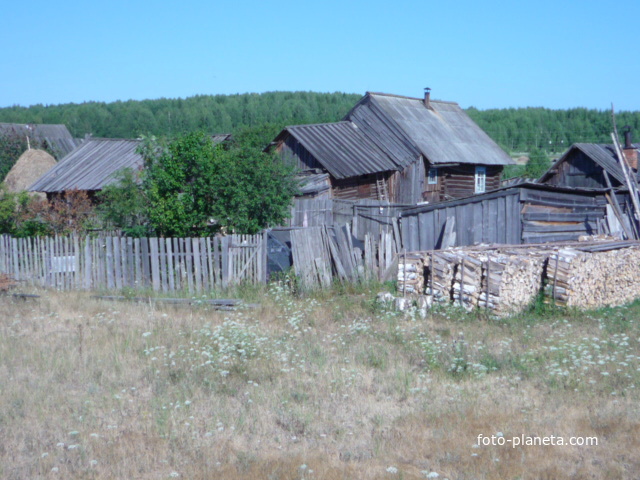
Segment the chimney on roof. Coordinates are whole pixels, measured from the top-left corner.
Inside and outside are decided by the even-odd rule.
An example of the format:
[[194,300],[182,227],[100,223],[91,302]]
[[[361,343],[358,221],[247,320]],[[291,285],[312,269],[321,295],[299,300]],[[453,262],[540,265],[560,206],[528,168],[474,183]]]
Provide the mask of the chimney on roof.
[[431,108],[430,103],[430,94],[431,88],[427,87],[425,88],[424,89],[424,100],[423,102],[425,107],[430,109]]
[[635,171],[639,170],[638,169],[638,153],[637,149],[633,146],[632,142],[631,133],[631,126],[624,126],[624,142],[623,154],[627,163],[627,165]]

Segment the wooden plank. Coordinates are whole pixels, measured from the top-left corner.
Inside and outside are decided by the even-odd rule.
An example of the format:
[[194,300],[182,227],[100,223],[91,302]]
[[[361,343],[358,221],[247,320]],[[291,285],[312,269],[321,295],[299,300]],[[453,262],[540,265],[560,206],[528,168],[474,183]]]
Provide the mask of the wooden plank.
[[566,222],[582,222],[584,221],[595,222],[600,219],[604,218],[604,212],[571,213],[559,212],[525,212],[522,216],[523,220],[528,221]]
[[140,241],[141,252],[142,274],[142,285],[146,288],[152,286],[151,278],[151,274],[150,251],[149,238],[141,238]]
[[149,238],[150,261],[151,273],[152,285],[153,291],[160,291],[161,287],[160,271],[159,253],[158,242],[158,238],[154,237]]
[[82,289],[82,271],[81,266],[84,262],[83,256],[81,255],[80,242],[78,236],[74,234],[73,239],[73,245],[76,267],[74,274],[74,289]]
[[158,258],[160,282],[162,292],[168,292],[168,270],[166,261],[167,257],[165,249],[166,244],[164,238],[158,238]]
[[185,268],[187,280],[188,292],[193,294],[193,273],[194,271],[193,260],[192,243],[191,238],[185,238],[184,241],[185,250],[184,248],[185,256]]
[[199,238],[192,238],[191,240],[193,256],[194,273],[195,281],[195,288],[196,292],[202,292],[202,269],[200,251]]
[[174,261],[174,257],[171,238],[164,239],[165,243],[166,259],[167,266],[168,286],[168,290],[172,292],[176,291],[175,278]]
[[110,291],[115,288],[114,273],[114,266],[113,237],[105,237],[106,251],[106,259],[105,266],[107,282],[107,287]]
[[126,244],[127,260],[127,285],[131,287],[135,287],[135,264],[134,245],[133,238],[127,237],[125,240]]
[[229,276],[230,272],[229,270],[230,254],[229,247],[231,239],[229,235],[221,238],[221,263],[222,285],[223,288],[227,288],[229,285]]
[[203,291],[209,291],[209,279],[208,258],[207,251],[206,238],[202,237],[198,239],[199,242],[200,260],[202,271],[202,285]]
[[180,242],[178,238],[172,238],[172,248],[174,256],[174,261],[175,287],[176,291],[180,291],[184,290],[183,273],[184,271],[182,261],[182,255],[180,247]]
[[580,234],[584,234],[588,232],[593,235],[598,226],[594,223],[586,222],[580,223],[548,224],[544,224],[536,222],[523,222],[523,232],[553,233],[558,232],[577,232]]
[[116,237],[111,237],[113,244],[113,257],[115,272],[115,285],[117,289],[121,289],[123,285],[122,280],[122,264],[121,266],[122,258],[120,246],[120,239]]
[[134,247],[134,255],[135,269],[134,284],[138,287],[142,287],[143,283],[142,278],[142,255],[141,251],[140,238],[135,238],[133,243]]
[[494,200],[497,204],[497,217],[496,222],[497,224],[496,241],[501,244],[507,244],[507,233],[506,220],[507,214],[506,197],[501,197]]
[[84,260],[83,283],[83,289],[92,289],[92,276],[91,272],[93,271],[94,265],[92,261],[92,246],[90,238],[87,236],[84,240]]

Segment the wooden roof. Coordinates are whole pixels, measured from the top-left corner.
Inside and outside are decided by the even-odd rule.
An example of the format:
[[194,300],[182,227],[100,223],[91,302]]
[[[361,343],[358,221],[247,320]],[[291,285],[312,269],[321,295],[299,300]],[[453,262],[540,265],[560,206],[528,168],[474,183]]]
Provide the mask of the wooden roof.
[[428,109],[422,99],[368,92],[340,122],[315,125],[289,126],[278,135],[270,147],[281,142],[291,135],[334,177],[340,179],[386,171],[401,170],[424,157],[433,165],[451,164],[506,165],[515,163],[456,103],[432,100]]
[[488,165],[507,165],[515,163],[510,156],[503,150],[454,102],[431,100],[428,109],[423,99],[378,93],[368,92],[344,118],[354,122],[398,163],[406,165],[421,155],[434,165],[454,163]]
[[397,169],[398,165],[361,131],[357,125],[351,122],[338,122],[325,124],[289,126],[275,139],[280,142],[287,134],[291,135],[307,149],[334,177],[339,179]]
[[81,141],[72,137],[72,136],[64,124],[28,124],[0,123],[0,135],[17,135],[23,137],[29,137],[32,143],[34,140],[41,143],[45,142],[59,160],[69,153],[79,145]]
[[61,192],[74,189],[90,191],[96,191],[115,181],[114,173],[124,168],[139,170],[143,168],[143,158],[136,151],[139,144],[139,140],[90,138],[68,155],[57,163],[55,167],[44,175],[29,188],[30,191],[52,193]]

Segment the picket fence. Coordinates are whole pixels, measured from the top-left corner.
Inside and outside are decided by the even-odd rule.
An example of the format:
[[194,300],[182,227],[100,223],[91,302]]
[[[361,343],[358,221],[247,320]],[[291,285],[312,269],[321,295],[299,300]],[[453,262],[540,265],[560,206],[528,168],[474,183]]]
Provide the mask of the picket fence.
[[15,238],[5,235],[0,237],[0,273],[8,274],[18,282],[63,290],[84,289],[88,290],[133,288],[140,289],[147,288],[157,292],[187,291],[192,293],[224,288],[244,282],[251,283],[264,283],[267,279],[267,249],[266,234],[200,238],[141,238],[107,237],[99,238],[70,236],[60,237]]

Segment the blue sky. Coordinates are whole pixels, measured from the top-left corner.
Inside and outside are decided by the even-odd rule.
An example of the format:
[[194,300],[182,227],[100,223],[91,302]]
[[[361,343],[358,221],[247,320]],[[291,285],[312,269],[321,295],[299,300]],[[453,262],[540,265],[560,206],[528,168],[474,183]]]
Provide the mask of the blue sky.
[[433,98],[458,102],[462,107],[493,108],[537,106],[555,109],[577,107],[609,109],[612,102],[617,110],[640,110],[637,80],[640,76],[637,30],[640,1],[624,0],[608,5],[601,1],[438,1],[398,0],[394,2],[331,0],[321,2],[289,1],[135,1],[88,2],[31,0],[6,4],[0,17],[0,106],[186,97],[201,94],[226,94],[280,90],[359,93],[374,91],[421,97],[424,87],[431,87]]

